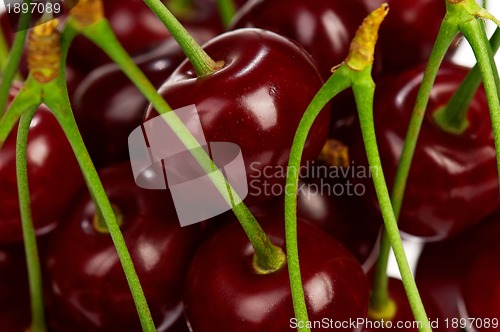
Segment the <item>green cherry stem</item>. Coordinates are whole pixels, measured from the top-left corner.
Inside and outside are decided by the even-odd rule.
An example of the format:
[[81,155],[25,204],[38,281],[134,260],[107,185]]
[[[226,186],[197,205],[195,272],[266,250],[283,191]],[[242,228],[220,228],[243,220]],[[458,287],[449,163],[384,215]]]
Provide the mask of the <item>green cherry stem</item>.
[[[298,181],[301,161],[303,152],[308,134],[316,118],[325,105],[335,96],[350,86],[350,82],[348,73],[349,68],[343,64],[328,80],[319,91],[313,99],[306,110],[300,122],[294,138],[289,160],[285,190],[285,225],[286,247],[288,258],[288,267],[291,291],[296,317],[299,322],[307,322],[308,318],[307,307],[305,301],[302,282],[298,252],[297,233],[297,199]],[[311,330],[304,324],[301,325],[305,327],[298,327],[298,331],[303,332],[308,332]]]
[[224,27],[228,27],[234,16],[236,12],[236,7],[233,0],[217,0],[217,3],[219,14],[223,23]]
[[221,63],[215,62],[192,37],[163,3],[161,0],[144,0],[144,1],[163,23],[167,28],[178,43],[195,69],[196,73],[198,77],[211,74],[222,66]]
[[[286,263],[286,256],[282,250],[271,242],[255,218],[243,202],[236,205],[232,204],[233,198],[236,202],[241,200],[220,171],[213,172],[217,167],[199,143],[172,110],[165,100],[159,95],[155,88],[140,70],[123,48],[116,38],[107,21],[104,19],[83,29],[84,35],[105,51],[114,62],[118,64],[127,76],[143,94],[158,112],[162,115],[166,122],[208,174],[216,187],[234,212],[245,231],[256,252],[255,267],[259,273],[270,273],[281,269]],[[67,23],[72,24],[71,20]]]
[[71,146],[79,164],[88,188],[104,219],[115,247],[121,263],[137,309],[143,331],[148,332],[152,332],[156,331],[148,305],[131,257],[117,221],[114,212],[81,136],[72,112],[69,100],[67,94],[61,87],[64,83],[56,81],[65,81],[61,77],[51,82],[44,84],[44,101],[48,107],[52,110],[65,134]]
[[[370,168],[390,243],[393,246],[397,261],[415,318],[423,323],[419,331],[432,331],[428,325],[428,319],[409,266],[397,225],[385,179],[382,170],[375,134],[373,119],[373,101],[375,86],[371,76],[374,49],[378,34],[378,29],[388,10],[387,5],[383,5],[367,17],[358,31],[351,45],[351,50],[345,63],[338,67],[333,75],[315,97],[307,109],[300,123],[294,139],[289,159],[285,197],[285,220],[287,251],[289,262],[289,271],[293,302],[295,306],[295,315],[299,321],[307,321],[308,319],[300,274],[297,239],[297,216],[296,218],[298,180],[301,157],[307,135],[313,123],[323,106],[338,93],[352,85],[358,110],[363,137]],[[307,327],[298,331],[310,331]]]
[[4,70],[3,69],[6,64],[9,53],[9,46],[5,37],[5,35],[3,30],[0,26],[0,70]]
[[[25,44],[31,15],[29,11],[26,13],[22,13],[20,17],[19,26],[19,30],[15,35],[11,50],[6,63],[2,71],[0,87],[0,113],[1,115],[4,111],[8,101],[9,91],[13,81],[17,74],[20,61]],[[24,3],[30,3],[30,0],[24,0]]]
[[357,73],[353,74],[353,84],[352,84],[359,116],[361,129],[369,163],[370,169],[385,225],[385,233],[393,249],[410,305],[416,320],[421,323],[418,331],[432,331],[428,323],[428,319],[407,259],[397,225],[397,220],[395,216],[383,172],[377,145],[373,117],[373,101],[375,86],[368,71],[369,68]]
[[[433,114],[435,123],[443,130],[455,134],[461,134],[467,129],[468,125],[466,114],[470,103],[481,83],[481,72],[478,64],[476,64],[469,72],[446,106],[440,109]],[[500,47],[500,28],[497,28],[491,38],[490,43],[493,53],[496,53]],[[497,90],[500,89],[500,84],[497,84]]]
[[478,19],[474,19],[464,23],[460,24],[460,30],[463,34],[470,44],[473,50],[479,66],[488,102],[493,130],[495,147],[497,152],[497,163],[499,174],[499,182],[500,180],[500,157],[498,157],[500,154],[500,102],[497,88],[498,76],[498,71],[494,65],[493,54],[484,29],[484,23]]
[[[399,218],[408,176],[411,166],[420,130],[426,110],[432,87],[440,65],[450,44],[458,33],[458,29],[457,25],[445,19],[442,24],[435,44],[430,56],[417,97],[415,105],[410,121],[395,178],[394,185],[392,191],[392,205],[396,219]],[[370,313],[376,317],[390,317],[394,315],[394,305],[390,299],[388,292],[388,281],[387,268],[391,245],[388,232],[384,230],[381,238],[379,252],[372,290]],[[413,286],[402,280],[406,287],[411,287]],[[411,308],[416,306],[415,300]]]
[[5,142],[5,141],[22,114],[26,110],[41,103],[41,91],[39,85],[33,80],[28,79],[7,110],[0,119],[0,149]]
[[31,315],[32,319],[30,332],[46,332],[46,327],[44,309],[43,291],[40,264],[35,231],[32,220],[31,210],[30,195],[28,180],[27,159],[27,153],[28,135],[31,121],[34,115],[38,105],[32,105],[21,117],[19,122],[16,147],[16,170],[19,200],[25,252],[28,273],[31,302]]

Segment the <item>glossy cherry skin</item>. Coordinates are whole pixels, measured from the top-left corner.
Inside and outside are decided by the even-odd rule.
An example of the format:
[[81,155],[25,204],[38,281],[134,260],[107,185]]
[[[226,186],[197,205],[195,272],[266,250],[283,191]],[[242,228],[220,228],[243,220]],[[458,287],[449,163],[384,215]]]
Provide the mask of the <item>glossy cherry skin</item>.
[[465,271],[470,270],[470,266],[476,255],[484,248],[492,245],[497,242],[500,235],[500,212],[496,212],[488,217],[469,231],[452,239],[440,242],[426,244],[419,258],[415,275],[417,284],[429,290],[429,293],[446,317],[450,318],[459,318],[460,316],[458,305],[459,301],[462,297],[462,287]]
[[[464,278],[462,286],[463,296],[463,308],[462,317],[477,318],[476,323],[472,325],[475,331],[500,331],[500,263],[499,259],[500,255],[500,244],[497,242],[489,246],[484,246],[474,259],[467,272]],[[496,319],[495,326],[485,324],[488,318],[490,324],[492,324],[492,319]]]
[[[467,73],[466,68],[446,63],[439,71],[430,99],[424,119],[410,171],[399,222],[402,232],[430,241],[441,240],[455,235],[471,227],[498,208],[498,186],[495,151],[487,103],[484,90],[480,89],[474,98],[468,110],[469,128],[462,134],[458,135],[446,133],[435,124],[432,114],[447,103]],[[375,126],[382,164],[389,188],[392,188],[395,173],[419,86],[423,75],[423,66],[421,66],[379,83],[376,94],[374,109]],[[366,157],[362,142],[358,141],[353,150],[354,159],[358,164]],[[373,189],[364,198],[376,205],[376,196]]]
[[308,51],[317,64],[321,75],[325,81],[331,76],[331,68],[343,62],[347,56],[350,44],[359,26],[368,13],[364,5],[360,0],[340,1],[334,1],[312,0],[308,1],[296,0],[259,0],[248,2],[236,15],[231,25],[231,29],[254,27],[272,31],[296,41]]
[[[288,271],[286,267],[267,275],[257,274],[252,266],[253,249],[239,223],[233,223],[216,233],[199,249],[191,266],[186,285],[185,296],[185,306],[186,316],[193,331],[199,332],[216,331],[286,331],[290,329],[291,320],[294,316],[288,276]],[[341,321],[354,317],[365,317],[368,303],[368,289],[365,275],[354,257],[334,239],[314,226],[299,221],[298,226],[298,242],[302,276],[310,320],[318,320],[325,318]],[[274,244],[284,248],[284,231],[282,218],[258,218],[262,226]],[[344,331],[351,331],[351,329],[338,329]]]
[[[78,165],[69,144],[66,139],[64,134],[53,114],[46,107],[42,106],[37,110],[32,122],[29,133],[27,153],[28,175],[31,199],[32,215],[34,224],[38,235],[50,232],[58,223],[61,215],[83,183],[83,179]],[[15,156],[17,129],[17,125],[13,129],[0,151],[0,243],[13,243],[22,241],[21,219],[19,209]],[[11,91],[10,98],[11,101],[18,92],[18,87],[14,87]]]
[[[415,319],[410,306],[402,281],[391,277],[389,280],[389,294],[392,300],[395,302],[397,309],[395,316],[391,319],[392,329],[396,329],[397,324],[415,324]],[[431,323],[437,321],[437,325],[432,326],[433,331],[452,331],[445,328],[445,324],[443,320],[443,317],[433,300],[428,294],[425,289],[419,288],[419,292],[426,311],[426,313]],[[363,331],[365,332],[382,331],[386,329],[379,326],[381,325],[375,325],[375,322],[368,322]],[[402,327],[396,330],[403,331],[418,331],[418,326],[414,325],[407,325],[406,328]],[[426,326],[426,323],[421,323],[425,326]]]
[[[440,26],[446,12],[446,5],[444,1],[436,0],[422,0],[418,1],[406,0],[388,0],[383,2],[388,2],[390,9],[390,13],[381,26],[378,41],[383,63],[383,68],[384,72],[400,72],[427,61],[429,57],[439,31]],[[379,0],[364,0],[371,7],[375,2],[377,5],[381,4]],[[450,56],[456,48],[455,42],[451,48]]]
[[345,193],[340,194],[341,190],[347,191],[348,184],[344,184],[340,181],[329,179],[315,179],[317,180],[307,182],[303,181],[299,182],[299,190],[297,196],[297,215],[301,218],[317,226],[327,233],[334,237],[341,243],[355,256],[366,271],[373,265],[376,258],[373,252],[377,242],[382,223],[380,215],[373,209],[360,209],[361,202],[359,197]]
[[30,324],[30,303],[28,281],[24,251],[22,245],[17,244],[6,246],[4,245],[0,246],[0,326],[2,331],[11,332],[26,331]]
[[[143,116],[148,103],[144,96],[126,76],[116,64],[109,64],[98,68],[89,74],[76,92],[74,106],[76,120],[90,154],[95,164],[98,168],[128,159],[128,137],[132,130],[141,125]],[[153,85],[159,87],[185,57],[181,49],[174,40],[168,40],[147,54],[135,58],[136,63]]]
[[[120,42],[130,55],[138,55],[154,45],[170,38],[169,32],[161,22],[143,1],[139,0],[108,0],[103,2],[105,15],[117,37]],[[104,64],[111,62],[108,56],[90,41],[82,36],[77,36],[71,45],[68,56],[68,62],[84,70],[92,69]]]
[[[301,48],[290,41],[274,33],[258,29],[241,29],[218,36],[203,47],[215,61],[225,61],[223,68],[205,77],[197,78],[190,62],[184,61],[161,88],[160,93],[174,110],[191,104],[196,106],[205,137],[207,142],[232,142],[240,146],[245,164],[249,193],[247,197],[247,203],[271,199],[274,195],[264,186],[284,185],[285,177],[274,176],[275,172],[286,170],[291,146],[300,120],[309,103],[322,85],[322,81],[313,63]],[[313,160],[318,155],[326,139],[330,111],[324,109],[312,128],[307,140],[302,161]],[[146,121],[159,115],[150,106],[146,115]]]
[[[108,0],[103,2],[106,17],[121,44],[130,55],[135,56],[147,52],[162,42],[172,38],[168,30],[145,3],[141,0]],[[86,70],[95,68],[101,65],[112,62],[108,56],[91,42],[82,36],[75,38],[70,49],[68,57],[68,61],[77,66]],[[223,32],[220,23],[213,25],[204,25],[207,6],[203,5],[194,17],[189,17],[181,20],[185,27],[192,33],[204,40],[208,40]],[[214,7],[210,4],[210,8]]]
[[[74,208],[66,221],[54,234],[50,241],[46,261],[46,268],[51,287],[48,302],[51,315],[50,320],[53,331],[140,331],[140,323],[125,276],[109,234],[98,232],[93,225],[95,208],[89,195],[84,194]],[[199,230],[197,226],[181,228],[178,221],[169,191],[150,191],[141,189],[135,184],[129,163],[115,165],[102,171],[100,175],[110,201],[117,207],[123,217],[122,231],[144,291],[158,331],[172,331],[171,326],[182,314],[182,286],[190,259],[199,239]]]

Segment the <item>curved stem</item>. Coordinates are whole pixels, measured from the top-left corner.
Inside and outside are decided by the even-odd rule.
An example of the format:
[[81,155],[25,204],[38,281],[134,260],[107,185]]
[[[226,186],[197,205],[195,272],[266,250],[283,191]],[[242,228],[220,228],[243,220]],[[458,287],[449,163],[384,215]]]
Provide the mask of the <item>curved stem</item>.
[[44,308],[43,291],[40,262],[38,253],[36,236],[33,224],[31,212],[30,194],[28,181],[27,158],[27,153],[28,135],[31,121],[34,115],[38,105],[32,105],[21,117],[18,129],[16,149],[16,170],[20,210],[25,251],[28,274],[31,303],[31,311],[32,319],[30,331],[35,332],[46,332],[46,328]]
[[[415,105],[410,121],[396,174],[391,196],[393,209],[396,220],[399,218],[408,176],[412,162],[421,127],[427,106],[433,84],[441,63],[449,46],[458,32],[458,27],[445,19],[442,24],[435,44],[430,56],[417,97]],[[391,304],[389,300],[387,268],[391,245],[388,233],[383,231],[380,243],[379,253],[373,285],[371,301],[371,306],[378,312],[383,311],[386,305],[389,312]]]
[[446,19],[442,25],[435,45],[429,59],[418,94],[403,147],[396,175],[392,193],[393,207],[397,218],[399,218],[399,213],[401,209],[405,188],[415,149],[432,88],[440,65],[450,44],[458,33],[458,27],[454,24],[450,24]]
[[230,206],[244,229],[256,252],[257,262],[261,271],[272,272],[278,270],[286,264],[286,257],[280,247],[274,246],[249,210],[242,202],[236,205],[232,204],[232,200],[241,201],[236,193],[219,170],[213,172],[214,169],[218,169],[205,151],[200,147],[199,143],[175,114],[167,103],[136,65],[117,40],[107,21],[103,20],[94,25],[84,28],[83,33],[105,51],[115,63],[119,65],[124,72],[160,114],[164,115],[165,121],[179,138],[210,177],[218,190]]
[[395,216],[383,172],[376,139],[373,117],[373,102],[375,86],[370,74],[371,67],[353,75],[353,89],[359,116],[360,124],[370,169],[385,225],[386,233],[394,252],[412,311],[416,320],[422,324],[418,331],[432,331],[428,323],[428,319],[407,259],[397,225],[397,221]]
[[228,27],[236,12],[236,7],[233,0],[217,0],[217,4],[220,17],[224,26],[224,27]]
[[26,109],[30,109],[34,105],[39,105],[41,102],[41,91],[39,86],[35,80],[28,78],[28,79],[21,90],[12,102],[10,106],[0,119],[0,149],[2,146],[21,115]]
[[474,19],[459,25],[460,30],[471,45],[478,63],[481,73],[488,102],[493,130],[495,146],[497,153],[497,164],[499,175],[499,183],[500,181],[500,104],[498,92],[498,71],[494,64],[493,53],[487,39],[483,23],[477,19]]
[[[13,81],[16,76],[26,40],[31,13],[28,10],[28,13],[21,14],[19,24],[19,31],[15,35],[14,41],[12,45],[11,50],[1,76],[0,91],[0,114],[4,112],[6,106],[8,101],[9,91]],[[24,3],[29,3],[29,0],[24,0]]]
[[[304,296],[299,261],[297,237],[297,197],[298,181],[300,169],[300,165],[303,151],[308,134],[315,120],[320,112],[330,99],[350,86],[349,74],[349,70],[347,66],[343,65],[335,72],[319,91],[311,102],[304,114],[300,122],[296,132],[290,154],[288,166],[285,195],[285,224],[286,246],[288,258],[288,268],[290,280],[291,291],[295,314],[298,321],[304,323],[308,321],[308,317],[307,308]],[[297,330],[303,332],[311,330],[306,326]]]
[[164,24],[178,43],[195,69],[197,76],[203,76],[212,73],[221,67],[221,65],[210,58],[210,57],[196,41],[192,37],[163,3],[159,0],[143,0]]
[[[434,121],[444,130],[455,134],[459,134],[465,131],[467,122],[466,116],[468,108],[473,97],[481,84],[481,72],[478,64],[476,64],[469,72],[446,106],[442,109],[434,113]],[[493,53],[496,53],[500,47],[500,28],[497,28],[491,38],[490,43]],[[500,90],[500,84],[497,83],[497,90]]]
[[51,82],[44,85],[45,98],[44,101],[53,112],[62,128],[71,146],[79,164],[89,190],[105,220],[122,266],[135,303],[143,331],[152,332],[156,331],[147,303],[143,290],[134,267],[134,265],[121,232],[111,205],[83,141],[72,113],[67,94],[60,88],[62,84],[57,82],[59,79]]

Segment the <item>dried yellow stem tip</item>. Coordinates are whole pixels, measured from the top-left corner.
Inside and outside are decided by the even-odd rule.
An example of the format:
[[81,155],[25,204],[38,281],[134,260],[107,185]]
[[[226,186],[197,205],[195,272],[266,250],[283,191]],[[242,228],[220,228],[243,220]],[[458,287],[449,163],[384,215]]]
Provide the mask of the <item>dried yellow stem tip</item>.
[[358,29],[356,35],[351,43],[349,54],[345,62],[348,67],[359,72],[373,63],[375,46],[377,41],[379,28],[389,10],[389,6],[385,3],[368,15],[364,20],[362,24]]
[[80,0],[70,11],[70,15],[76,19],[80,25],[84,26],[88,26],[98,22],[104,17],[104,11],[103,4],[102,0]]
[[348,167],[350,163],[349,151],[348,147],[341,142],[337,140],[333,139],[328,139],[323,148],[318,159],[324,162],[329,166]]
[[28,66],[32,75],[38,82],[45,83],[49,82],[59,76],[61,54],[60,43],[60,33],[57,28],[59,21],[55,19],[45,23],[34,27],[29,35],[27,48],[28,52],[27,61],[28,59]]

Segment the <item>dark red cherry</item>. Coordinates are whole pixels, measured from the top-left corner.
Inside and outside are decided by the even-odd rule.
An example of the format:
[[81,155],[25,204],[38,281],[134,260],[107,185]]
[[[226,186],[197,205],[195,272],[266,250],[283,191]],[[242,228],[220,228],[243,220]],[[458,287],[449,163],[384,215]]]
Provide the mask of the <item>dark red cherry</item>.
[[[287,331],[292,327],[294,315],[288,276],[288,271],[286,267],[267,275],[257,274],[252,265],[253,249],[239,223],[233,223],[213,235],[198,251],[192,264],[186,284],[185,299],[186,316],[193,331],[201,332],[212,331]],[[353,317],[365,317],[368,303],[368,289],[365,275],[356,259],[334,239],[314,226],[299,221],[298,226],[298,240],[302,277],[310,320],[332,319],[334,321],[347,321]],[[264,229],[274,243],[284,249],[284,230],[282,218],[258,218]],[[354,329],[346,328],[338,331],[354,331]]]
[[[207,76],[196,78],[194,70],[190,63],[185,60],[160,89],[161,94],[174,110],[175,109],[195,104],[207,142],[231,142],[239,145],[245,162],[249,193],[247,202],[261,201],[272,197],[264,188],[284,184],[285,176],[277,177],[272,174],[279,171],[285,174],[290,150],[298,124],[306,108],[323,83],[313,63],[301,48],[290,41],[274,33],[258,29],[241,29],[218,36],[203,47],[215,61],[224,61],[224,67]],[[303,157],[304,161],[315,159],[324,144],[328,128],[329,113],[326,109],[320,114],[309,135]],[[157,116],[157,112],[150,107],[146,115],[146,121]]]
[[[487,103],[484,90],[480,89],[472,101],[468,111],[469,126],[464,133],[458,135],[445,132],[436,125],[433,119],[434,112],[446,104],[458,87],[467,73],[469,69],[446,63],[439,71],[430,99],[418,142],[409,176],[399,223],[402,232],[430,241],[441,240],[455,235],[474,225],[498,208],[498,186],[495,150]],[[389,78],[378,85],[374,108],[375,125],[384,173],[386,174],[389,188],[392,188],[394,178],[402,147],[423,73],[423,65],[394,77]],[[360,141],[353,148],[356,162],[363,160],[365,153]],[[369,195],[364,196],[375,205],[376,197],[372,189]]]
[[468,270],[471,263],[478,252],[496,242],[500,236],[500,212],[497,212],[487,218],[467,232],[452,239],[440,242],[426,244],[419,258],[415,275],[417,283],[427,289],[440,309],[449,319],[456,318],[460,318],[459,308],[458,307],[459,299],[462,298],[462,287],[464,272]]
[[[74,109],[77,122],[82,134],[84,141],[97,168],[128,160],[128,137],[132,130],[141,124],[144,113],[148,103],[144,96],[126,76],[116,64],[108,64],[97,69],[90,73],[82,83],[75,95]],[[135,58],[135,62],[152,83],[158,88],[186,56],[174,40],[168,40],[147,54]]]
[[[420,323],[416,321],[412,312],[402,281],[391,277],[389,280],[389,294],[396,306],[396,313],[392,320],[386,322],[385,326],[379,321],[367,321],[367,322],[363,331],[366,332],[383,331],[387,328],[391,328],[400,331],[419,331],[418,327]],[[433,331],[452,331],[451,329],[447,329],[442,315],[433,300],[428,294],[425,289],[419,288],[419,292]],[[422,322],[421,325],[427,327],[427,323]]]
[[[58,223],[61,215],[83,183],[81,173],[71,148],[63,132],[54,116],[45,106],[41,106],[37,111],[31,123],[29,134],[27,153],[28,172],[33,220],[38,235],[52,231]],[[15,155],[17,132],[17,124],[0,150],[0,243],[11,243],[22,241],[22,233],[18,198]],[[10,100],[18,93],[18,86],[11,89]]]
[[489,246],[483,246],[473,261],[465,275],[462,286],[463,294],[462,304],[463,306],[462,317],[475,318],[473,322],[469,321],[470,326],[467,325],[467,330],[478,331],[500,331],[500,244],[497,242]]
[[[89,195],[85,194],[71,212],[66,221],[54,234],[50,241],[46,262],[46,268],[51,287],[49,299],[51,316],[51,325],[54,331],[140,331],[139,319],[119,260],[110,236],[102,228],[96,227],[95,207]],[[182,286],[187,268],[199,238],[199,230],[197,226],[181,228],[178,221],[169,191],[153,191],[140,189],[135,183],[129,163],[115,165],[102,171],[100,175],[110,201],[115,207],[122,222],[121,228],[145,294],[158,331],[167,331],[182,314]]]
[[[338,179],[330,178],[317,178],[311,181],[300,181],[297,197],[297,215],[317,226],[327,233],[334,237],[346,247],[358,260],[366,271],[372,266],[376,257],[372,254],[376,244],[382,223],[379,213],[369,208],[359,208],[362,204],[358,195],[365,190],[357,184],[356,190],[352,182],[344,183]],[[331,168],[329,172],[335,172]]]
[[[160,20],[156,17],[155,13],[141,0],[105,0],[104,5],[105,15],[117,37],[127,52],[133,56],[136,56],[148,51],[167,39],[171,39],[170,33]],[[95,68],[101,65],[112,62],[108,56],[83,36],[75,38],[70,49],[68,57],[68,61],[77,66],[86,70]],[[186,26],[187,29],[204,40],[209,40],[223,31],[218,27],[206,27],[195,24],[189,24],[189,20],[185,21],[181,20]]]
[[328,79],[331,75],[331,68],[343,62],[347,56],[351,41],[354,37],[359,26],[368,13],[364,5],[360,0],[336,1],[312,0],[308,1],[296,0],[259,0],[248,2],[235,16],[230,28],[256,27],[272,31],[296,41],[308,51],[315,61],[324,80]]
[[[427,61],[437,37],[440,26],[446,12],[446,5],[445,1],[437,0],[421,0],[417,1],[407,0],[388,0],[383,2],[387,2],[390,7],[390,13],[381,26],[378,43],[381,51],[384,72],[400,72]],[[376,0],[363,0],[370,7],[374,4],[378,4],[382,1]],[[450,55],[456,48],[455,43],[451,49]]]
[[[103,2],[105,15],[118,39],[127,51],[132,55],[137,55],[170,37],[169,33],[162,23],[142,0],[108,0]],[[72,43],[68,56],[68,62],[84,70],[89,70],[104,64],[111,62],[108,56],[91,42],[83,36],[78,36]]]
[[26,262],[22,245],[17,244],[6,246],[4,245],[0,246],[0,326],[2,331],[11,332],[26,331],[30,324],[30,302],[27,273],[26,268]]

